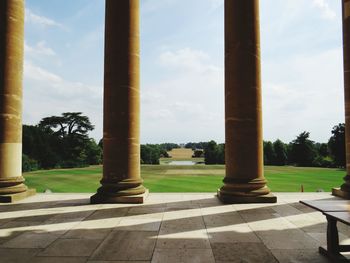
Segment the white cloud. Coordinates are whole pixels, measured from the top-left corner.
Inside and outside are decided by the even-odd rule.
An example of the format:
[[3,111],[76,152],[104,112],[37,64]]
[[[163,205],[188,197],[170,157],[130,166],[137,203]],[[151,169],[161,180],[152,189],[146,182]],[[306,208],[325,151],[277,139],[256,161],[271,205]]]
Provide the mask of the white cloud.
[[166,51],[161,53],[159,58],[159,62],[164,66],[182,70],[188,70],[198,72],[219,71],[218,67],[214,66],[209,63],[209,55],[204,52],[200,50],[195,50],[187,47],[187,48],[180,49],[175,51]]
[[88,116],[97,129],[90,134],[96,139],[100,139],[102,136],[102,87],[88,85],[84,83],[65,80],[63,77],[51,72],[36,65],[29,61],[25,61],[24,66],[24,106],[23,115],[24,123],[29,124],[35,124],[39,122],[41,118],[53,115],[59,115],[63,112],[73,111],[80,112]]
[[24,50],[26,53],[26,54],[35,56],[39,55],[50,56],[55,56],[56,54],[54,50],[53,50],[49,47],[47,47],[47,45],[45,41],[40,41],[34,46],[32,46],[28,45],[25,41],[24,46]]
[[212,138],[218,141],[223,141],[224,129],[224,118],[223,95],[224,91],[223,80],[223,70],[212,63],[211,58],[207,53],[199,50],[188,48],[164,51],[159,54],[159,61],[165,74],[162,79],[152,80],[142,86],[142,90],[141,133],[142,142],[161,142],[167,141],[182,142],[196,140],[205,140]]
[[60,76],[44,69],[30,62],[25,61],[24,66],[24,78],[28,80],[28,81],[32,81],[38,84],[35,89],[40,90],[42,94],[47,95],[48,97],[52,96],[52,98],[61,99],[74,100],[85,97],[92,97],[96,96],[101,99],[102,95],[102,88],[84,84],[80,82],[72,82],[65,80]]
[[313,4],[314,6],[322,11],[322,16],[326,19],[330,19],[332,20],[336,18],[336,12],[333,10],[331,8],[327,0],[313,0]]
[[263,75],[265,80],[263,83],[263,101],[264,129],[265,139],[273,140],[279,138],[287,142],[293,139],[299,133],[305,130],[310,132],[311,138],[316,141],[322,142],[326,142],[330,135],[331,128],[339,122],[344,122],[343,85],[342,52],[341,47],[307,55],[297,55],[283,61],[278,60],[266,62],[263,61]]
[[[218,141],[224,141],[224,71],[221,65],[223,61],[223,23],[222,0],[193,0],[186,2],[186,11],[183,4],[175,0],[141,0],[142,24],[143,29],[141,63],[143,69],[141,73],[142,119],[142,134],[143,142],[202,140],[214,139]],[[266,139],[275,140],[278,136],[285,141],[290,141],[301,131],[306,130],[311,132],[312,140],[325,141],[329,135],[332,126],[343,119],[343,91],[341,50],[336,50],[341,44],[341,25],[339,1],[322,0],[265,0],[260,2],[261,8],[262,49],[264,134]],[[28,34],[26,50],[28,60],[25,65],[25,106],[24,119],[36,123],[41,117],[70,110],[84,111],[102,131],[102,84],[90,85],[89,81],[99,83],[102,73],[103,64],[95,58],[103,58],[103,51],[98,45],[103,37],[103,14],[96,12],[94,4],[81,11],[79,18],[68,18],[76,34],[58,34],[57,30],[45,33],[46,38],[41,34]],[[62,27],[60,18],[55,16],[55,20],[39,15],[48,13],[42,8],[50,8],[31,1],[32,10],[27,10],[26,22],[37,29]],[[53,37],[47,34],[55,34],[54,38],[61,47],[71,47],[61,54],[59,48],[50,51],[49,39]],[[55,61],[59,60],[73,65],[56,66]],[[76,79],[82,79],[81,83],[67,80],[66,75]],[[82,67],[89,63],[97,67],[87,67],[86,74]],[[32,13],[41,9],[43,13]],[[52,68],[59,68],[59,74]],[[78,69],[72,75],[72,68]]]
[[141,12],[146,14],[147,13],[152,13],[170,5],[174,4],[177,1],[175,0],[161,0],[163,1],[155,0],[144,0],[142,1],[141,2]]
[[224,0],[210,0],[211,7],[212,9],[216,9],[222,7],[224,4]]
[[25,22],[28,23],[38,25],[44,27],[50,27],[54,26],[63,28],[63,25],[57,22],[52,19],[48,18],[47,17],[38,15],[34,13],[29,9],[26,9],[25,12]]
[[29,79],[38,81],[43,82],[54,83],[63,81],[62,80],[62,78],[57,75],[50,72],[40,67],[34,65],[30,62],[26,61],[24,63],[24,77]]

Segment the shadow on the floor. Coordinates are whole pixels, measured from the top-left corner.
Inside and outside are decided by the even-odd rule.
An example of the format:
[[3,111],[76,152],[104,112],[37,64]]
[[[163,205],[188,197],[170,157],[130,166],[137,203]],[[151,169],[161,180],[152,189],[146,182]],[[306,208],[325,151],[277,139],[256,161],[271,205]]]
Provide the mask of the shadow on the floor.
[[55,208],[71,206],[77,206],[90,204],[89,199],[85,198],[77,197],[76,199],[72,199],[59,201],[55,200],[42,202],[37,202],[15,203],[9,203],[1,204],[0,202],[0,212],[8,212],[15,211],[17,212],[23,210],[31,210],[47,208]]
[[[324,242],[306,233],[311,231],[325,235],[325,223],[315,220],[307,214],[316,212],[298,203],[247,205],[222,205],[216,197],[197,200],[164,202],[139,205],[89,205],[89,200],[80,198],[69,200],[19,204],[0,206],[0,258],[7,248],[16,249],[38,249],[36,255],[42,259],[46,257],[79,257],[84,263],[88,258],[101,261],[124,260],[163,262],[195,262],[213,262],[217,261],[234,262],[287,262],[291,258],[304,262],[328,262],[317,254],[317,247]],[[20,257],[20,254],[14,254],[7,257]],[[29,262],[28,258],[23,257],[24,262]],[[244,261],[234,261],[240,258]]]

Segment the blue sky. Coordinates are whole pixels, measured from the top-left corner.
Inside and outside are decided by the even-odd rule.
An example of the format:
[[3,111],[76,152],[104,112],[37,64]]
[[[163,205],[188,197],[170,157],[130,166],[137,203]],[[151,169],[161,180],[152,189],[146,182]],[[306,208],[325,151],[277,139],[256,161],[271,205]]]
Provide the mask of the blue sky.
[[[204,141],[212,139],[224,142],[224,58],[223,53],[224,39],[223,0],[141,0],[141,139],[142,143]],[[321,0],[260,0],[264,140],[282,139],[288,143],[304,130],[309,131],[313,140],[323,142],[328,140],[333,126],[344,121],[341,17],[341,1]],[[104,25],[104,0],[26,0],[24,82],[24,104],[23,121],[27,124],[36,124],[44,117],[68,111],[80,111],[89,116],[96,129],[90,134],[97,140],[102,137],[103,57]]]

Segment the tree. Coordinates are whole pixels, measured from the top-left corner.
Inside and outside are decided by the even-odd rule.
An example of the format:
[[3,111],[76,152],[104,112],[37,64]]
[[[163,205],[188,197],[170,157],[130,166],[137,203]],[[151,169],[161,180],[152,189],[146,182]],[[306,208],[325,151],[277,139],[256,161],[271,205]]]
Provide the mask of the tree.
[[103,138],[99,140],[98,146],[103,150]]
[[225,144],[219,144],[217,145],[216,156],[216,163],[219,164],[225,164]]
[[54,168],[62,159],[58,153],[64,151],[63,145],[60,142],[59,138],[49,133],[49,134],[44,131],[37,126],[29,125],[23,125],[22,134],[23,132],[23,154],[27,156],[30,159],[38,161],[38,168],[42,168],[46,169],[50,168]]
[[287,162],[287,152],[285,144],[280,140],[278,138],[273,144],[273,148],[275,156],[274,165],[282,166],[286,164]]
[[59,140],[59,144],[55,149],[57,153],[61,158],[60,166],[66,168],[87,166],[91,160],[93,163],[98,162],[99,156],[95,156],[96,160],[92,161],[91,153],[94,152],[98,155],[100,155],[97,150],[94,151],[88,147],[94,147],[88,136],[88,132],[94,129],[94,127],[87,116],[83,116],[81,112],[66,112],[59,116],[53,116],[44,118],[40,121],[39,126],[44,132],[51,135]]
[[216,164],[217,162],[217,143],[213,140],[209,142],[208,143],[206,147],[204,152],[205,158],[205,164]]
[[192,157],[194,158],[198,158],[203,157],[204,153],[204,150],[202,149],[195,149]]
[[309,166],[313,166],[313,162],[317,156],[315,146],[313,141],[309,140],[309,132],[303,131],[305,132],[303,132],[297,136],[297,138],[290,143],[290,156],[291,162],[298,166],[302,166],[306,167]]
[[81,112],[69,112],[65,113],[62,113],[62,116],[53,116],[44,118],[40,121],[39,126],[41,128],[49,131],[57,135],[62,138],[71,137],[78,137],[86,139],[88,137],[87,134],[88,132],[93,130],[94,128],[87,116],[83,116]]
[[159,161],[161,153],[160,147],[157,145],[148,144],[144,145],[141,145],[140,153],[141,155],[141,163],[144,164],[157,164],[161,163]]
[[339,167],[345,167],[346,163],[345,136],[345,125],[344,123],[340,123],[332,128],[332,135],[328,141],[328,145],[330,153],[331,156],[334,161],[334,164]]
[[327,143],[315,143],[315,147],[317,151],[317,153],[320,157],[324,158],[328,156],[329,156],[329,152]]
[[89,165],[97,165],[102,163],[102,150],[100,146],[96,143],[94,139],[89,139],[85,145],[86,160]]
[[270,165],[274,164],[275,158],[275,154],[272,143],[269,141],[264,141],[263,144],[264,162],[265,165]]
[[205,149],[205,148],[207,144],[207,142],[190,142],[185,144],[185,148],[192,149],[192,150],[201,149]]
[[22,155],[22,172],[26,172],[38,170],[39,168],[38,162],[35,160],[28,157],[27,155],[23,154]]
[[181,147],[177,144],[173,143],[163,143],[159,145],[160,148],[165,150],[166,151],[170,151],[175,148],[179,148]]
[[27,165],[25,169],[32,163],[31,159],[37,161],[38,167],[48,169],[62,167],[66,168],[71,167],[79,167],[86,166],[90,164],[100,164],[102,161],[102,150],[93,139],[89,138],[88,134],[94,127],[87,116],[83,116],[81,112],[68,112],[58,116],[54,116],[43,118],[38,125],[33,126],[23,125],[23,159]]

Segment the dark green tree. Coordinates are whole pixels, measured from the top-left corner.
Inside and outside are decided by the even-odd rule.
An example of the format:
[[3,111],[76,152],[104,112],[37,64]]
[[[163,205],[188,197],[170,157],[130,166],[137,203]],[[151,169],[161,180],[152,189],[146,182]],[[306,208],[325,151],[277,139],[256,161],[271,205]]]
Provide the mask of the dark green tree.
[[90,164],[97,164],[101,163],[101,148],[97,146],[96,142],[88,137],[88,132],[95,128],[90,122],[88,116],[83,116],[81,112],[68,112],[58,116],[54,116],[43,118],[37,126],[23,125],[23,147],[24,161],[37,160],[39,168],[77,167],[86,166]]
[[326,143],[315,143],[315,147],[317,151],[317,154],[321,157],[323,158],[329,156],[328,144]]
[[89,165],[97,165],[102,163],[102,150],[100,146],[96,143],[94,139],[90,139],[84,144],[85,148],[84,150],[86,154],[86,160]]
[[173,143],[163,143],[159,145],[160,148],[165,150],[166,151],[171,151],[171,150],[176,148],[180,148],[181,147],[177,144]]
[[45,133],[50,134],[57,138],[59,140],[60,146],[56,151],[61,159],[60,166],[66,168],[87,166],[89,164],[89,160],[92,156],[88,157],[89,153],[91,154],[91,149],[87,149],[92,145],[87,133],[95,128],[94,127],[87,116],[83,116],[81,112],[66,112],[59,116],[53,116],[44,118],[40,121],[39,126]]
[[29,125],[23,125],[22,133],[23,141],[23,154],[27,156],[30,159],[38,161],[38,168],[42,168],[47,169],[56,167],[60,163],[62,159],[58,152],[63,152],[64,150],[63,146],[60,142],[60,139],[50,133],[47,133],[41,129],[37,126]]
[[196,149],[195,151],[194,149],[193,156],[191,157],[195,158],[199,158],[204,156],[204,150],[202,149]]
[[265,165],[273,165],[275,161],[275,154],[273,146],[271,142],[269,141],[264,141],[263,144],[264,162]]
[[273,144],[273,148],[275,156],[274,165],[282,166],[286,164],[287,162],[287,152],[285,144],[280,140],[278,138]]
[[99,140],[98,146],[103,150],[103,138]]
[[208,143],[209,142],[190,142],[185,144],[185,148],[192,149],[192,150],[201,149],[205,149],[205,148]]
[[140,153],[141,155],[141,163],[144,164],[157,164],[157,166],[160,162],[159,161],[161,154],[161,150],[159,146],[160,145],[145,144],[147,145],[141,145]]
[[216,158],[216,163],[219,164],[225,164],[225,144],[219,144],[217,145]]
[[314,142],[309,139],[309,132],[303,131],[305,132],[303,132],[297,136],[297,138],[290,143],[290,158],[291,162],[298,166],[306,167],[313,166],[313,163],[317,155]]
[[22,154],[22,172],[26,172],[38,170],[39,169],[39,165],[37,161],[31,158],[24,154]]
[[87,135],[89,131],[93,131],[94,127],[87,116],[82,115],[82,112],[69,112],[65,113],[62,113],[62,116],[54,116],[43,118],[40,122],[38,126],[44,130],[50,130],[52,133],[57,135],[62,138],[70,137],[71,138],[76,137],[80,138],[87,139],[88,135]]
[[340,123],[332,128],[332,135],[329,140],[328,143],[329,150],[331,156],[334,161],[334,164],[339,167],[345,167],[346,161],[345,139],[345,125],[344,123]]
[[204,152],[205,160],[205,164],[216,164],[217,162],[217,144],[216,142],[212,140],[213,141],[208,142],[208,144],[207,144]]

